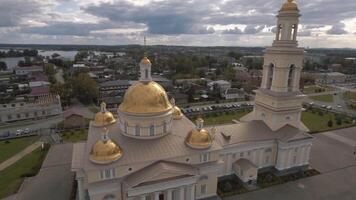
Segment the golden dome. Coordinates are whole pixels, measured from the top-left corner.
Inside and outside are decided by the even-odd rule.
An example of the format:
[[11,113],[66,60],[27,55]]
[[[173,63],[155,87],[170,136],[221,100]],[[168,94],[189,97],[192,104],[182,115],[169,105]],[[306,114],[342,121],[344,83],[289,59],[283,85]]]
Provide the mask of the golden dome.
[[106,105],[103,101],[103,103],[101,103],[101,111],[100,111],[97,113],[96,113],[94,121],[94,126],[105,126],[110,125],[116,122],[116,120],[111,112],[107,111],[106,109]]
[[133,85],[129,87],[124,96],[123,101],[119,107],[119,111],[128,113],[137,114],[148,114],[165,112],[171,110],[173,107],[168,99],[166,92],[161,85],[153,81],[148,82],[138,82]]
[[173,117],[173,119],[181,119],[183,116],[183,114],[180,108],[176,106],[174,106]]
[[102,129],[101,136],[101,140],[98,140],[93,146],[90,155],[90,160],[95,163],[100,164],[107,164],[115,161],[122,157],[123,152],[122,151],[120,147],[113,141],[109,138],[108,134],[109,130],[106,126]]
[[149,65],[151,65],[151,63],[149,59],[145,56],[140,62],[140,64]]
[[299,11],[297,4],[293,1],[295,0],[289,0],[285,3],[284,3],[280,11]]
[[197,130],[199,129],[193,129],[193,130],[189,132],[185,140],[185,142],[189,147],[197,149],[204,149],[209,148],[212,144],[213,139],[207,130],[203,129]]
[[121,149],[115,142],[110,139],[106,141],[100,140],[95,143],[90,154],[90,160],[96,163],[103,164],[105,164],[113,162],[117,160],[122,157],[123,153]]

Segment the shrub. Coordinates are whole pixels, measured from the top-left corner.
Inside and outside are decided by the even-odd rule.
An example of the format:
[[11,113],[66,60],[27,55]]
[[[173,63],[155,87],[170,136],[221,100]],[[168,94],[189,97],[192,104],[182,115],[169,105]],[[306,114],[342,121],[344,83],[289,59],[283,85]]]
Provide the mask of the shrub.
[[8,140],[4,141],[4,144],[9,144],[10,142],[11,141]]
[[332,127],[333,125],[333,121],[331,120],[329,120],[327,124],[329,126],[327,127]]
[[325,114],[321,111],[318,111],[318,113],[321,117],[322,116]]
[[342,122],[341,118],[337,118],[336,120],[336,124],[339,125],[343,124],[342,123]]

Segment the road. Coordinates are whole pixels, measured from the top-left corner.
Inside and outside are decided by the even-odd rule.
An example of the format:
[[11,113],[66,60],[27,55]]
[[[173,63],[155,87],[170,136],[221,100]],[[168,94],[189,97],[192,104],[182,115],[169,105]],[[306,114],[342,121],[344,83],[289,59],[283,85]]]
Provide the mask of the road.
[[56,81],[62,84],[66,83],[65,82],[64,78],[63,77],[63,70],[61,68],[57,68],[57,74],[56,72],[55,77]]
[[42,130],[43,135],[44,134],[50,131],[48,129],[54,125],[55,125],[63,120],[62,116],[60,115],[58,116],[50,117],[45,119],[39,120],[35,120],[18,123],[14,124],[4,127],[0,127],[0,133],[10,132],[10,134],[15,134],[18,129],[23,129],[28,128],[33,131],[34,130]]

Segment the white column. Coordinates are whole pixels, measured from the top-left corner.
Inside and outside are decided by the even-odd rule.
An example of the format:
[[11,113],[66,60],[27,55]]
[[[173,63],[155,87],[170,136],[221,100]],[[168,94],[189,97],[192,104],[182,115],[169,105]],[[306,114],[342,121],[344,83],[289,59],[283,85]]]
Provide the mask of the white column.
[[159,197],[160,193],[159,192],[155,192],[154,195],[154,200],[159,200]]
[[190,189],[190,200],[195,200],[195,185],[192,185]]
[[232,154],[228,153],[230,154],[227,154],[226,170],[226,175],[231,174],[232,159]]
[[306,164],[309,164],[310,156],[311,146],[310,144],[307,148],[306,162]]
[[185,189],[182,185],[182,187],[180,187],[179,192],[179,199],[181,200],[185,200]]
[[78,188],[78,195],[79,199],[78,197],[79,200],[83,200],[85,199],[83,187],[83,178],[77,178]]
[[167,198],[165,199],[169,200],[172,200],[172,190],[170,189],[168,190],[167,191]]

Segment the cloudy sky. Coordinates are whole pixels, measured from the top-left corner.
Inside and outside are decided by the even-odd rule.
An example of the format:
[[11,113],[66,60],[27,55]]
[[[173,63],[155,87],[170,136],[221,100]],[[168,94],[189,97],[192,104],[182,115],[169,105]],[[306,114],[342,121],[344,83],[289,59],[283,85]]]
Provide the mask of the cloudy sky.
[[[108,45],[125,44],[142,44],[143,36],[147,35],[149,44],[215,46],[265,46],[271,44],[274,37],[273,29],[276,22],[275,16],[280,7],[287,0],[0,0],[0,43],[27,43],[50,44],[104,44]],[[347,47],[356,48],[356,0],[297,0],[302,16],[300,20],[302,25],[299,31],[299,40],[301,45],[307,47]]]

